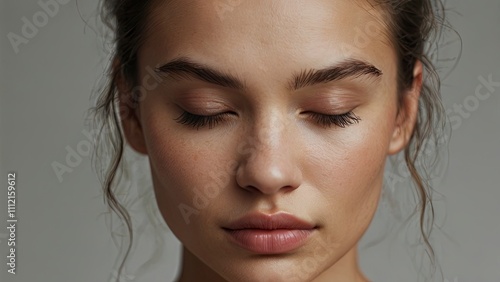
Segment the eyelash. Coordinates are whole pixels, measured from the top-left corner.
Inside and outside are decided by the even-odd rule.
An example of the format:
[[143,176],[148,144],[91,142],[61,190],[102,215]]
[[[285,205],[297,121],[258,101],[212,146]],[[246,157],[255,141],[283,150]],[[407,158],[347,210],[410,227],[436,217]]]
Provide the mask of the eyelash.
[[224,120],[225,116],[232,114],[230,113],[224,113],[208,116],[198,115],[194,114],[184,111],[181,115],[174,120],[181,124],[187,125],[193,127],[198,130],[199,128],[207,126],[210,129],[214,127],[219,123]]
[[[199,129],[206,126],[210,129],[214,127],[218,124],[224,120],[227,115],[232,115],[232,113],[223,113],[209,116],[199,115],[194,114],[184,111],[181,115],[174,120],[181,124],[187,125],[192,127],[198,130]],[[344,128],[350,125],[360,123],[358,122],[362,120],[351,111],[347,113],[338,115],[329,115],[312,112],[308,112],[310,116],[317,124],[322,126],[328,128],[334,125],[341,128]]]
[[357,116],[351,111],[344,114],[336,115],[327,115],[318,113],[310,112],[311,118],[315,121],[320,125],[324,127],[328,128],[334,125],[341,128],[344,128],[353,124],[357,124],[358,122],[362,120]]

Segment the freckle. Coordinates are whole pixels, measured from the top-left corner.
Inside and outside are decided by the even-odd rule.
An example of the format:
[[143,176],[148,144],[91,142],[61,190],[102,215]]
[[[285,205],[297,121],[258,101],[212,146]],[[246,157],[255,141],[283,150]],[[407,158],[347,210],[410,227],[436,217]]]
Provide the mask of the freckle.
[[199,160],[202,155],[201,153],[195,153],[193,154],[192,155],[192,160],[197,161]]

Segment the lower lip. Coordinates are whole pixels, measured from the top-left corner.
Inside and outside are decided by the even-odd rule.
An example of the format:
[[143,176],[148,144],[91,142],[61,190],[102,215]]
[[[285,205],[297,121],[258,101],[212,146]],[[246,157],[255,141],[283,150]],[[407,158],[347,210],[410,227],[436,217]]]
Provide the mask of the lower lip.
[[239,230],[226,230],[232,242],[249,251],[260,254],[280,254],[288,252],[298,248],[304,245],[309,237],[313,233],[314,229],[295,230],[283,229],[270,230],[258,229],[243,229]]

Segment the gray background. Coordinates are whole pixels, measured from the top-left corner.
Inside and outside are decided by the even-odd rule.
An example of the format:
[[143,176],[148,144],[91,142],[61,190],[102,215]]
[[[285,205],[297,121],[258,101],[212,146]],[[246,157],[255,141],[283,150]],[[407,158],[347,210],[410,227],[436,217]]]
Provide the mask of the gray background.
[[[51,166],[52,162],[64,163],[68,146],[74,149],[87,139],[83,134],[85,113],[91,104],[90,94],[101,77],[106,61],[99,35],[86,26],[81,16],[94,26],[96,1],[70,1],[59,9],[27,44],[20,45],[17,55],[6,36],[10,31],[21,35],[22,17],[30,19],[38,12],[42,10],[36,1],[0,1],[0,137],[0,228],[0,280],[30,282],[109,281],[118,252],[112,242],[109,229],[102,214],[105,210],[96,174],[92,171],[90,157],[83,155],[81,163],[59,181]],[[436,249],[444,275],[440,281],[467,282],[500,282],[500,86],[490,98],[479,102],[477,109],[466,111],[468,115],[454,131],[449,148],[449,168],[437,188],[439,195],[438,211],[442,229],[436,233],[437,237]],[[456,106],[472,101],[480,76],[500,82],[500,0],[451,0],[446,4],[451,11],[449,20],[463,37],[463,54],[458,66],[444,82],[443,91],[445,107],[451,110]],[[362,247],[362,266],[367,275],[375,281],[416,281],[416,271],[404,248],[385,239],[374,247]],[[7,243],[6,238],[6,176],[9,171],[17,172],[17,213],[19,221],[17,231],[17,273],[14,277],[6,272]],[[144,277],[126,276],[123,281],[172,281],[178,266],[179,243],[166,231],[166,255],[159,266],[150,268]],[[382,226],[377,219],[365,237],[366,243],[375,240]],[[135,259],[148,259],[149,253],[145,247],[136,252]],[[443,48],[444,58],[454,56],[455,49]],[[457,119],[457,113],[450,112],[450,116]]]

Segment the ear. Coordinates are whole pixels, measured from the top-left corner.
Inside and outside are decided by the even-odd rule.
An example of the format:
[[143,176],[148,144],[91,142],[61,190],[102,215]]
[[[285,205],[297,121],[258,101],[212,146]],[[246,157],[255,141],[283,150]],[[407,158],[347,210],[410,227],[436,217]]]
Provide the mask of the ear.
[[119,113],[122,127],[127,143],[136,151],[141,154],[147,154],[145,142],[142,128],[140,118],[139,104],[133,100],[132,89],[124,76],[121,66],[121,62],[116,58],[113,63],[113,70],[119,102]]
[[421,61],[417,60],[414,67],[413,74],[413,82],[411,87],[404,91],[402,101],[396,119],[396,123],[389,147],[388,154],[396,154],[405,148],[408,144],[413,133],[418,116],[419,100],[421,92],[423,79],[423,67]]

